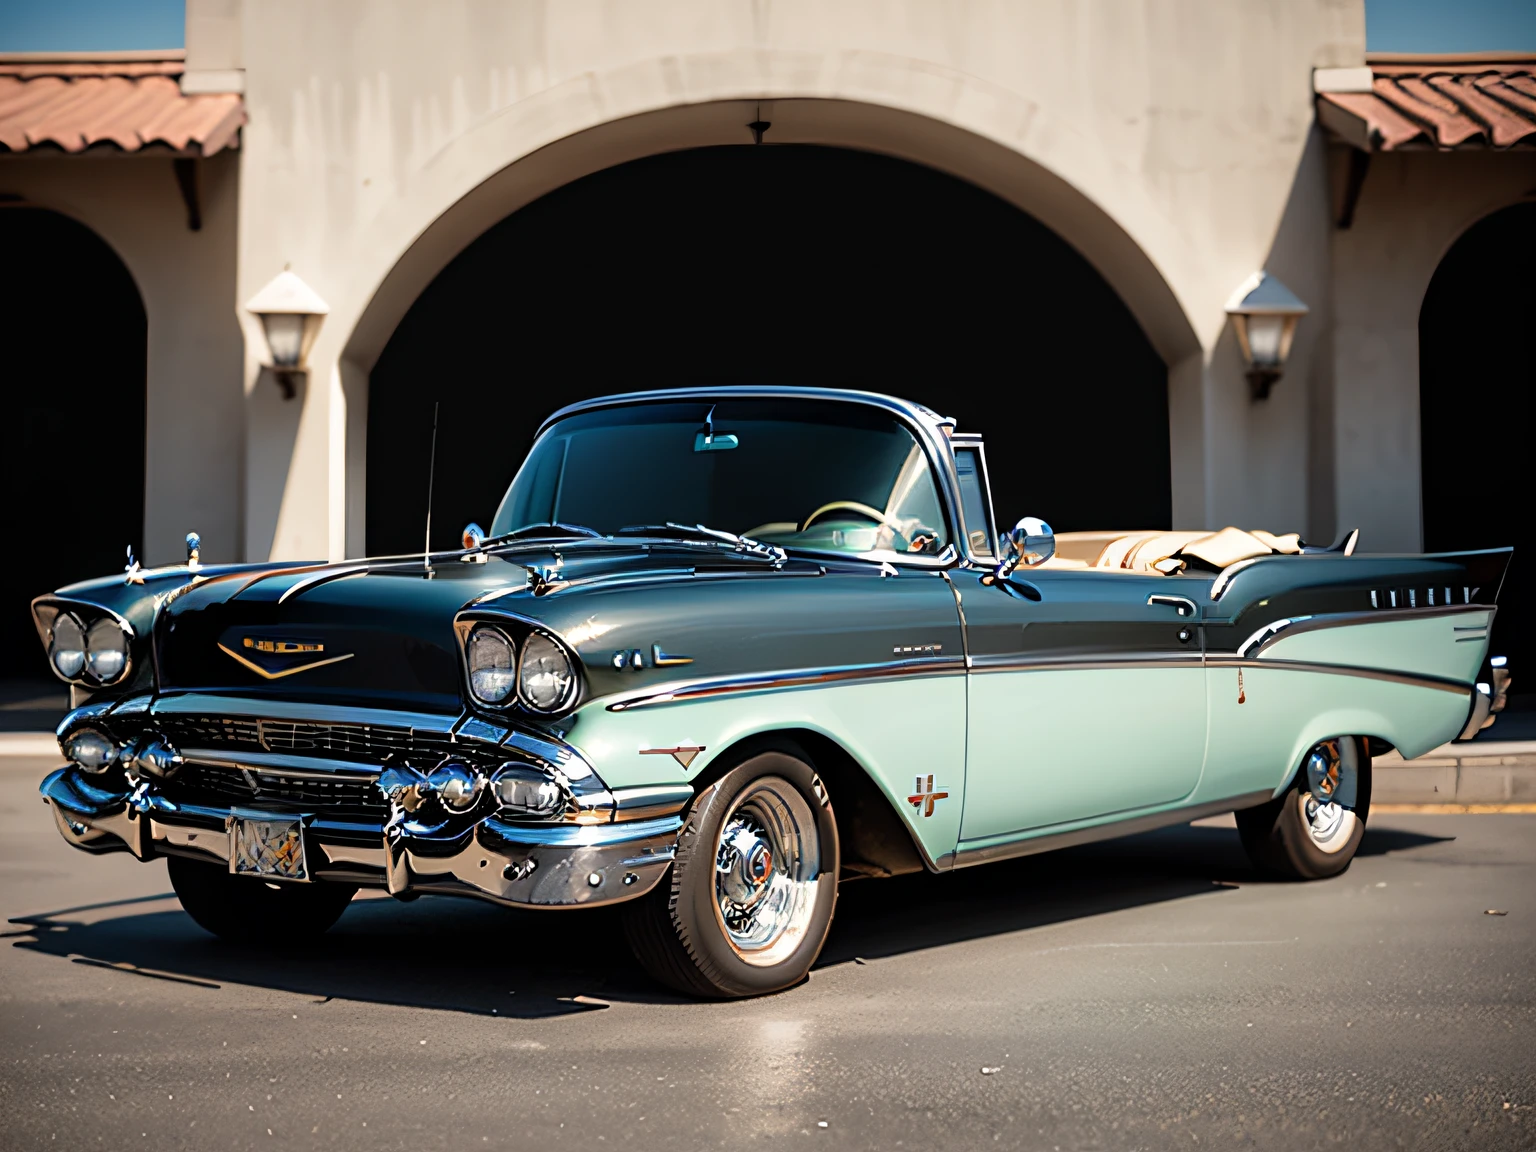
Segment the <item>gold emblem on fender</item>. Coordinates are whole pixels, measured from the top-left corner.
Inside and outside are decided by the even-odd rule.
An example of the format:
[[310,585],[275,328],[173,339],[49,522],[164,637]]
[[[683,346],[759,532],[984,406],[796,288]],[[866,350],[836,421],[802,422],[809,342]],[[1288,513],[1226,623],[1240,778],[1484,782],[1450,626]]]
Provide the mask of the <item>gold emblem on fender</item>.
[[260,661],[262,656],[279,658],[324,653],[324,643],[301,640],[273,639],[245,636],[242,640],[242,648],[254,654],[256,658],[250,658],[222,643],[218,644],[219,649],[240,664],[265,679],[274,680],[350,659],[354,655],[350,653],[299,663],[273,667],[266,666]]

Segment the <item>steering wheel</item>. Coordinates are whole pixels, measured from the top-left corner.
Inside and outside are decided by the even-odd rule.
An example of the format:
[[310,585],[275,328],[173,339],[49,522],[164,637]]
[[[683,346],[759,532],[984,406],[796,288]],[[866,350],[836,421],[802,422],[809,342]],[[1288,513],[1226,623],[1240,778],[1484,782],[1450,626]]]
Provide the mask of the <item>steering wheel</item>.
[[896,550],[905,551],[910,549],[910,543],[899,525],[883,512],[869,505],[853,501],[835,501],[823,505],[811,513],[798,528],[801,533],[805,532],[818,520],[834,512],[852,512],[889,529],[900,545]]

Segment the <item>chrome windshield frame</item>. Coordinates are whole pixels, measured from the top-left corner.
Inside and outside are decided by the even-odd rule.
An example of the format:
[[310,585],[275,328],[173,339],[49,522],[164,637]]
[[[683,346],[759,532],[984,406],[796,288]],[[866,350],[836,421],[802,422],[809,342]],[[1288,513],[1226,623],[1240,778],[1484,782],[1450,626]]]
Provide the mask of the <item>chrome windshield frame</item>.
[[574,403],[558,410],[541,423],[525,462],[551,426],[571,416],[596,410],[666,402],[776,399],[829,401],[858,404],[878,408],[896,417],[922,448],[935,480],[950,539],[936,555],[886,552],[842,553],[780,545],[789,554],[812,560],[834,559],[942,570],[969,561],[968,548],[961,547],[964,521],[960,506],[957,475],[946,429],[955,424],[925,406],[879,393],[828,388],[783,386],[728,386],[716,388],[697,387],[653,390],[616,394]]

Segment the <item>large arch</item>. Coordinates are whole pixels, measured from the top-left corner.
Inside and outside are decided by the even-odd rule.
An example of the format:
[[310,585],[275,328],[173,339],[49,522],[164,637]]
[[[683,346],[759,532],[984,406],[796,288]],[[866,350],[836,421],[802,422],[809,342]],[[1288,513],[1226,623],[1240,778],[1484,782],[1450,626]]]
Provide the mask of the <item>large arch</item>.
[[545,414],[571,401],[618,390],[676,385],[766,382],[871,388],[919,400],[990,436],[993,486],[1002,516],[1041,513],[1066,530],[1118,523],[1168,527],[1171,516],[1166,368],[1128,308],[1095,269],[1053,231],[988,192],[933,169],[873,153],[806,145],[742,145],[669,152],[603,170],[555,190],[492,227],[455,258],[413,304],[370,377],[367,551],[377,554],[418,548],[434,405],[441,400],[441,439],[433,501],[435,547],[450,547],[467,519],[485,522]]
[[1516,551],[1502,591],[1493,636],[1494,651],[1511,659],[1514,692],[1530,696],[1534,682],[1526,669],[1536,655],[1531,602],[1536,595],[1536,563],[1523,546],[1522,501],[1536,483],[1536,455],[1530,444],[1529,396],[1536,391],[1536,369],[1525,338],[1536,312],[1536,285],[1529,272],[1536,264],[1536,200],[1493,211],[1466,230],[1443,256],[1424,295],[1419,320],[1422,515],[1424,547],[1430,551],[1515,545]]
[[123,568],[126,545],[144,555],[147,319],[140,292],[124,261],[96,232],[67,215],[38,207],[14,206],[0,210],[0,247],[13,274],[0,279],[0,311],[9,332],[4,417],[0,421],[0,474],[9,512],[6,546],[12,557],[0,582],[0,678],[50,679],[27,608],[30,599],[60,586]]
[[[329,404],[342,403],[346,432],[325,434],[345,444],[344,459],[332,463],[331,515],[345,520],[345,551],[355,555],[365,551],[368,377],[405,313],[444,268],[490,227],[553,190],[600,171],[656,154],[751,141],[750,123],[768,122],[765,144],[808,144],[857,149],[921,164],[967,181],[1031,215],[1070,245],[1112,286],[1166,366],[1179,369],[1170,387],[1175,417],[1171,452],[1174,470],[1198,475],[1204,451],[1198,382],[1203,344],[1162,266],[1184,259],[1159,211],[1108,172],[1097,171],[1096,150],[1080,146],[1069,125],[1053,123],[1038,105],[961,75],[945,76],[943,93],[911,90],[912,62],[874,61],[864,75],[859,99],[846,98],[834,85],[827,95],[678,102],[680,94],[668,91],[664,105],[611,118],[611,102],[598,101],[575,117],[569,107],[521,110],[523,117],[494,117],[456,138],[376,220],[380,237],[410,233],[397,259],[374,266],[388,242],[365,254],[352,274],[372,286],[349,328],[343,315],[338,388]],[[1031,156],[1036,137],[1051,140],[1053,156],[1077,178],[1120,200],[1115,215],[1076,184]],[[1175,482],[1175,519],[1199,518],[1188,504],[1197,491],[1187,476]],[[563,135],[547,125],[584,116],[592,125]],[[469,171],[486,171],[488,156],[506,160],[467,189],[462,182]],[[1132,229],[1165,245],[1156,257],[1132,236]],[[591,94],[563,93],[568,103],[583,103]],[[595,89],[614,84],[609,77],[593,79]],[[433,198],[452,191],[457,195],[438,204]]]

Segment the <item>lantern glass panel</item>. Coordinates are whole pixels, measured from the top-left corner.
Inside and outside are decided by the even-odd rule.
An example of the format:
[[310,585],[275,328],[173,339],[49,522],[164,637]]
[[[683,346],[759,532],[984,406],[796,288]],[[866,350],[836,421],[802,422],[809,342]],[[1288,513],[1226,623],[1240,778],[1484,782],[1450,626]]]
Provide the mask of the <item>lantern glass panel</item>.
[[296,367],[299,363],[303,346],[306,316],[298,313],[270,313],[261,315],[261,319],[274,366],[281,368]]
[[1253,366],[1260,368],[1276,368],[1280,366],[1283,336],[1286,324],[1286,316],[1258,314],[1247,316],[1248,343]]

